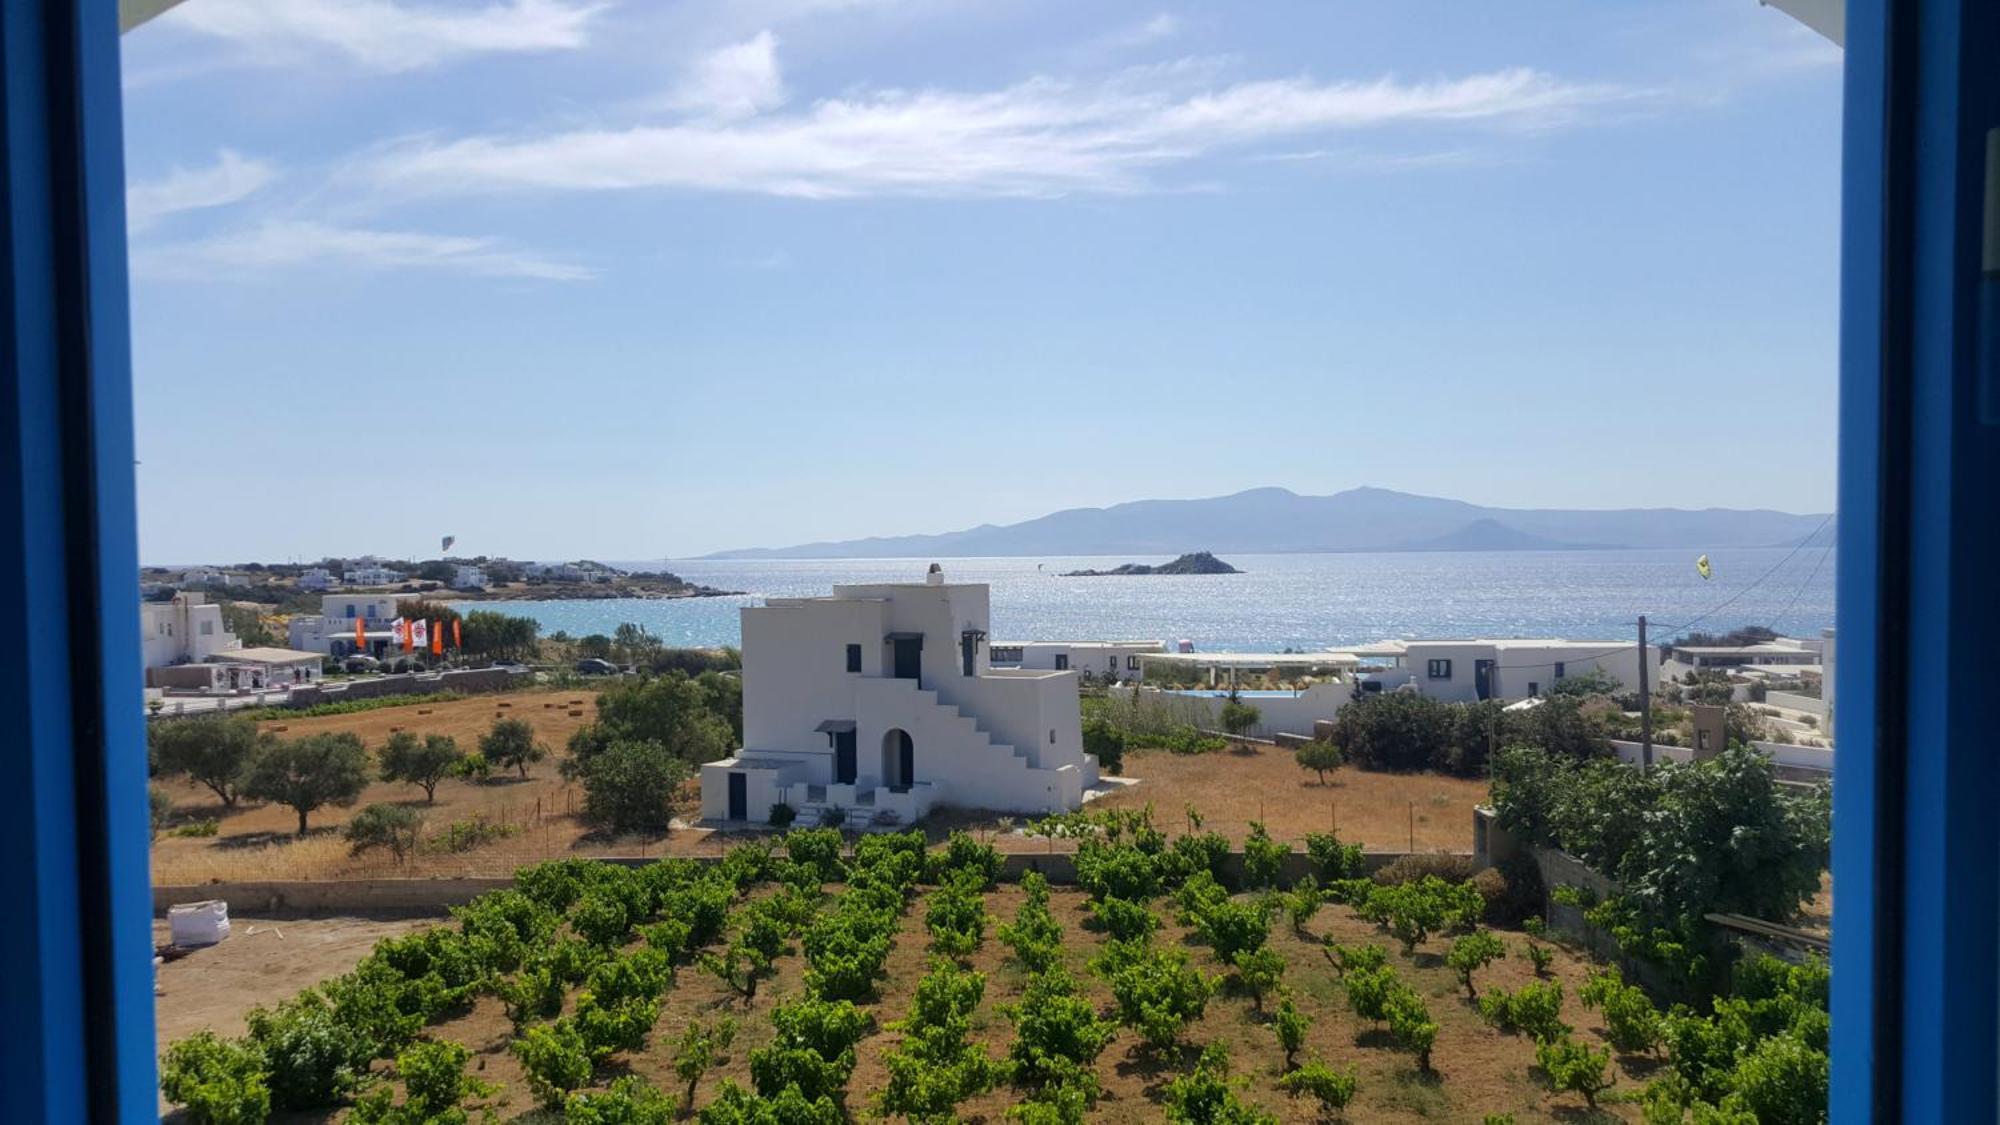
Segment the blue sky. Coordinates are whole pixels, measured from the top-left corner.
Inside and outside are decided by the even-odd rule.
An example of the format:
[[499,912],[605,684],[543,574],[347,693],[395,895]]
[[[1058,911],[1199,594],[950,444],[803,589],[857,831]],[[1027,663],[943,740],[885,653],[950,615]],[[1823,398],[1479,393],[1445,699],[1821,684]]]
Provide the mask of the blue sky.
[[1829,508],[1833,499],[1839,52],[1754,0],[1657,3],[1126,3],[1090,0],[191,0],[124,41],[143,556],[156,562],[423,553],[448,531],[468,553],[632,559],[1019,520],[1060,508],[1275,485],[1316,493],[1369,484],[1503,505]]

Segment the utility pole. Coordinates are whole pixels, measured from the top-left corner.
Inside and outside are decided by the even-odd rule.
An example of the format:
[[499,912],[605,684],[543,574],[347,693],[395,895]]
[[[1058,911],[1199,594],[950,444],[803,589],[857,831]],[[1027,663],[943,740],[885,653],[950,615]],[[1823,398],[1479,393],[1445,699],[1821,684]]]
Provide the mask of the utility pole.
[[1653,748],[1646,617],[1642,614],[1638,618],[1638,682],[1641,699],[1641,730],[1642,770],[1649,771],[1653,763]]

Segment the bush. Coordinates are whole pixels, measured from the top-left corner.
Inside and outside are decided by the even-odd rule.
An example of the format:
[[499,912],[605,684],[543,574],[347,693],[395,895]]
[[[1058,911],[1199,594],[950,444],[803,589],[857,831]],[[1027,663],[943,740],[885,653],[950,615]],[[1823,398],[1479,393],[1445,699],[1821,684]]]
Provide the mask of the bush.
[[1058,967],[1031,976],[1021,1003],[1006,1009],[1016,1026],[1016,1036],[1009,1050],[1016,1083],[1038,1086],[1069,1081],[1081,1074],[1086,1074],[1115,1034],[1115,1024],[1098,1016],[1095,1006],[1081,994],[1077,983]]
[[1220,1042],[1210,1044],[1204,1049],[1194,1071],[1171,1080],[1165,1087],[1166,1119],[1179,1125],[1277,1125],[1275,1118],[1240,1100],[1234,1083],[1228,1077],[1229,1064],[1226,1050]]
[[1342,844],[1334,833],[1315,833],[1307,836],[1305,840],[1307,853],[1314,865],[1317,878],[1323,883],[1331,883],[1363,876],[1365,868],[1365,856],[1360,844]]
[[1244,841],[1243,867],[1246,887],[1252,890],[1277,886],[1284,860],[1292,851],[1291,845],[1274,842],[1262,822],[1252,821],[1249,826],[1250,830]]
[[1319,784],[1326,785],[1326,774],[1337,770],[1345,761],[1345,755],[1339,745],[1330,741],[1314,740],[1299,746],[1295,753],[1296,762],[1301,769],[1314,771],[1317,775]]
[[240,1042],[223,1040],[206,1030],[172,1044],[161,1060],[161,1091],[167,1101],[182,1108],[190,1125],[261,1125],[271,1113],[271,1099],[259,1050]]
[[1524,1033],[1539,1041],[1553,1040],[1569,1033],[1571,1028],[1560,1020],[1563,992],[1559,982],[1532,982],[1511,993],[1499,989],[1491,990],[1480,997],[1478,1003],[1482,1016],[1500,1030],[1509,1033]]
[[1343,978],[1350,973],[1384,968],[1387,963],[1387,953],[1380,945],[1343,946],[1329,941],[1323,947],[1324,954],[1335,969],[1337,975]]
[[1432,1019],[1423,998],[1412,989],[1400,985],[1390,990],[1385,1005],[1385,1012],[1391,1034],[1399,1048],[1416,1056],[1419,1071],[1428,1072],[1431,1068],[1431,1052],[1439,1027]]
[[1297,1068],[1296,1056],[1304,1044],[1306,1034],[1313,1022],[1311,1017],[1298,1007],[1289,995],[1281,1000],[1274,1014],[1272,1026],[1284,1055],[1284,1070],[1288,1072]]
[[1302,937],[1306,936],[1307,927],[1324,902],[1324,895],[1314,877],[1308,874],[1295,885],[1292,891],[1283,896],[1284,908],[1294,932]]
[[676,1109],[671,1098],[636,1075],[628,1075],[615,1080],[608,1090],[571,1093],[564,1105],[561,1118],[565,1125],[669,1125],[676,1120]]
[[1096,899],[1115,897],[1142,904],[1157,896],[1161,890],[1161,878],[1154,858],[1134,847],[1110,844],[1088,838],[1080,844],[1074,858],[1078,883]]
[[1461,883],[1473,878],[1475,874],[1471,857],[1457,854],[1438,853],[1434,854],[1412,854],[1399,857],[1374,873],[1373,878],[1379,884],[1387,886],[1418,882],[1427,877],[1434,877],[1450,883]]
[[771,1095],[749,1094],[732,1080],[723,1080],[716,1098],[698,1114],[699,1125],[845,1125],[847,1118],[828,1094],[809,1099],[797,1086],[789,1086]]
[[674,1059],[675,1075],[684,1085],[683,1110],[692,1110],[700,1079],[723,1059],[723,1055],[733,1042],[736,1029],[734,1021],[726,1017],[712,1024],[704,1024],[697,1020],[689,1023],[677,1045]]
[[351,1028],[342,1023],[319,993],[308,990],[272,1009],[254,1008],[248,1018],[248,1042],[260,1052],[272,1107],[281,1110],[306,1110],[333,1106],[354,1090],[373,1052],[373,1045],[360,1040]]
[[1014,921],[999,927],[998,936],[1014,953],[1016,957],[1029,971],[1038,973],[1060,962],[1062,953],[1062,928],[1047,905],[1048,895],[1046,880],[1036,872],[1029,872],[1022,881],[1029,897],[1017,911]]
[[1446,957],[1446,963],[1458,976],[1470,999],[1477,1001],[1477,992],[1472,980],[1472,974],[1494,961],[1505,957],[1505,947],[1500,938],[1487,931],[1478,931],[1458,938],[1451,944]]
[[841,882],[847,878],[847,869],[841,858],[843,840],[839,832],[829,829],[802,829],[788,832],[784,838],[785,851],[792,862],[811,870],[820,883]]
[[1231,965],[1240,953],[1262,949],[1268,937],[1269,917],[1264,903],[1241,903],[1224,899],[1210,904],[1205,904],[1190,912],[1195,938],[1212,947],[1218,960]]
[[1385,965],[1377,968],[1357,968],[1348,970],[1342,978],[1350,1008],[1359,1017],[1378,1025],[1387,1018],[1389,1001],[1392,993],[1403,986],[1392,968]]
[[771,1018],[775,1036],[769,1045],[750,1052],[751,1075],[759,1096],[775,1098],[794,1085],[808,1103],[831,1097],[842,1090],[855,1064],[854,1044],[871,1028],[872,1018],[849,1002],[806,998],[773,1008]]
[[1357,1077],[1354,1071],[1338,1072],[1316,1059],[1284,1075],[1278,1081],[1279,1088],[1292,1097],[1310,1096],[1318,1103],[1322,1117],[1337,1114],[1350,1103],[1356,1091]]
[[1743,1055],[1730,1075],[1729,1084],[1735,1092],[1724,1100],[1724,1109],[1737,1105],[1763,1123],[1808,1123],[1825,1121],[1830,1071],[1828,1055],[1790,1036],[1773,1036],[1756,1043]]
[[151,835],[156,838],[160,830],[171,816],[174,808],[172,796],[158,785],[149,785],[148,793],[149,801],[149,825]]
[[1251,994],[1255,1010],[1262,1014],[1264,997],[1281,986],[1286,964],[1282,956],[1267,946],[1256,949],[1240,951],[1231,960],[1237,971],[1236,980],[1240,986]]
[[955,876],[929,895],[925,924],[931,936],[931,948],[945,956],[963,958],[971,955],[983,939],[989,919],[979,887],[980,876],[975,872],[966,872]]
[[521,1036],[512,1041],[509,1048],[520,1060],[531,1089],[542,1105],[555,1110],[562,1106],[570,1092],[588,1083],[592,1072],[592,1061],[583,1038],[574,1023],[567,1020],[559,1020],[551,1024],[531,1027]]
[[1594,975],[1579,992],[1579,998],[1586,1008],[1600,1009],[1605,1017],[1608,1041],[1615,1050],[1626,1054],[1653,1050],[1659,1045],[1661,1034],[1660,1015],[1643,990],[1635,986],[1625,984],[1619,971],[1614,967]]
[[1384,924],[1402,943],[1405,954],[1410,954],[1434,932],[1445,929],[1468,930],[1483,913],[1484,903],[1469,884],[1451,884],[1427,874],[1420,881],[1375,887],[1357,910],[1363,917]]
[[1113,776],[1121,775],[1126,743],[1124,732],[1102,716],[1091,716],[1082,723],[1083,751],[1096,756],[1101,772]]
[[401,1106],[392,1105],[393,1091],[383,1088],[358,1104],[348,1120],[358,1125],[439,1125],[466,1120],[459,1103],[469,1097],[479,1097],[491,1092],[494,1088],[463,1074],[470,1052],[458,1043],[430,1041],[417,1043],[396,1056],[396,1069],[405,1086],[406,1098]]
[[450,823],[423,844],[423,851],[436,854],[457,854],[473,850],[491,843],[517,835],[522,831],[519,826],[493,822],[482,813],[476,812],[467,817]]
[[367,806],[354,816],[343,829],[343,837],[348,841],[351,855],[358,856],[370,850],[379,848],[388,850],[399,865],[416,849],[423,824],[423,817],[412,808],[378,803]]
[[996,884],[1003,864],[998,852],[992,845],[980,843],[964,832],[956,830],[950,833],[944,849],[927,857],[927,878],[934,883],[947,883],[962,875],[973,886],[980,890],[990,889]]
[[1110,895],[1090,903],[1090,908],[1097,923],[1112,940],[1124,941],[1144,938],[1160,927],[1162,921],[1143,903]]
[[948,1120],[959,1103],[994,1086],[1002,1072],[980,1047],[967,1042],[971,1013],[977,1006],[984,992],[984,975],[959,969],[948,962],[937,962],[918,985],[909,1016],[900,1026],[904,1038],[884,1056],[890,1077],[879,1099],[884,1112],[920,1121]]
[[769,812],[768,822],[771,827],[782,830],[789,828],[796,820],[797,812],[790,804],[783,802],[777,802],[772,805]]
[[1110,982],[1121,1022],[1137,1030],[1150,1046],[1161,1049],[1173,1045],[1185,1024],[1201,1017],[1213,988],[1212,980],[1190,966],[1184,952],[1149,949],[1138,951],[1131,961],[1112,974]]
[[1588,1106],[1595,1109],[1598,1095],[1611,1084],[1606,1074],[1610,1057],[1609,1052],[1596,1050],[1565,1035],[1538,1043],[1536,1055],[1537,1063],[1546,1075],[1552,1089],[1559,1092],[1568,1091],[1581,1094]]
[[689,767],[663,744],[652,741],[619,741],[588,757],[579,770],[585,792],[584,815],[590,823],[615,833],[666,831],[671,823],[673,793],[689,775]]

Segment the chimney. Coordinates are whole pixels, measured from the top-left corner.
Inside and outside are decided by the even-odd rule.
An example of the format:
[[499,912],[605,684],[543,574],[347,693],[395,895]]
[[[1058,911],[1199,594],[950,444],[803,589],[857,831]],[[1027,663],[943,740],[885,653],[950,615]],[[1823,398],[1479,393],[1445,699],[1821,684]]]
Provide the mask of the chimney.
[[926,577],[926,585],[939,586],[943,584],[944,580],[942,568],[938,563],[932,562],[929,567]]

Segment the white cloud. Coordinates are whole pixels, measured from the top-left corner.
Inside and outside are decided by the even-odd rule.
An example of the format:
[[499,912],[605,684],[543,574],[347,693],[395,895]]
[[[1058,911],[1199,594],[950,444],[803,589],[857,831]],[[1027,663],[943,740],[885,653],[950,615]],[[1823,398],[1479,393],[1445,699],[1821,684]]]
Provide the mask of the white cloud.
[[129,184],[127,191],[127,216],[129,230],[144,230],[162,217],[186,211],[222,206],[243,200],[258,191],[276,176],[275,168],[270,164],[223,149],[212,166],[199,169],[176,168],[160,179]]
[[1318,82],[1300,77],[1190,89],[1207,73],[1198,65],[1179,63],[1130,71],[1088,86],[1039,78],[990,92],[878,90],[821,101],[804,110],[739,120],[572,130],[536,136],[475,136],[448,142],[420,140],[393,146],[373,159],[367,173],[385,188],[417,194],[455,194],[508,189],[594,190],[652,188],[734,191],[811,198],[881,195],[1048,196],[1077,192],[1134,192],[1158,187],[1158,172],[1215,153],[1305,137],[1391,127],[1543,128],[1570,122],[1597,105],[1630,96],[1618,89],[1567,82],[1537,70],[1511,69],[1434,82]]
[[254,226],[202,240],[144,248],[135,253],[135,267],[142,275],[178,279],[233,280],[251,278],[286,268],[431,269],[482,276],[558,281],[584,281],[595,275],[587,268],[511,249],[495,239],[349,227],[304,220],[268,220]]
[[308,52],[331,50],[373,69],[392,72],[424,68],[460,56],[487,53],[540,52],[581,48],[587,41],[586,26],[603,5],[572,0],[498,0],[478,6],[409,3],[402,0],[196,0],[176,8],[161,20],[237,43],[256,63],[285,64]]
[[776,53],[776,38],[768,29],[746,41],[719,49],[699,59],[668,101],[669,106],[722,120],[742,119],[782,105],[786,97]]
[[1109,45],[1128,48],[1142,46],[1173,37],[1181,32],[1184,22],[1175,14],[1162,12],[1144,21],[1113,34],[1107,41]]

